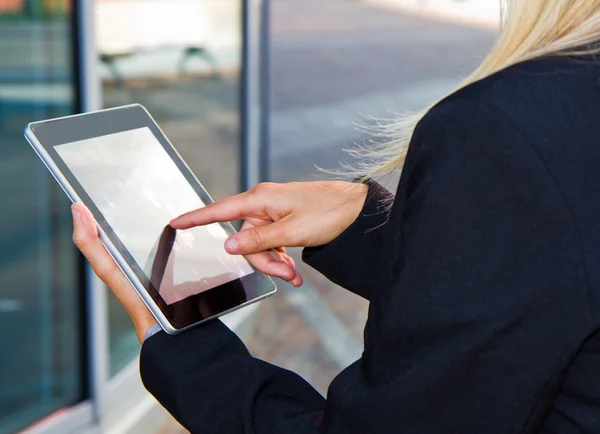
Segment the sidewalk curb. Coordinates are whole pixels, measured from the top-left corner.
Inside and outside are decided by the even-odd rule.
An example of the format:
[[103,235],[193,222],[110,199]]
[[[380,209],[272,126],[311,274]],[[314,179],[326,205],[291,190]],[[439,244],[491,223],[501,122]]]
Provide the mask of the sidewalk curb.
[[363,0],[366,2],[383,8],[399,10],[411,14],[419,16],[438,20],[449,21],[460,24],[486,28],[499,29],[500,25],[500,12],[499,7],[494,6],[493,0],[464,0],[460,2],[455,2],[455,0]]

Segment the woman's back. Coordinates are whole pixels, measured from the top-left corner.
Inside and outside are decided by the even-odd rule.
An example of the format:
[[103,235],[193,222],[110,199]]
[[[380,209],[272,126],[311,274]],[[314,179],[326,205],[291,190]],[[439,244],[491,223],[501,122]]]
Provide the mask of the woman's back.
[[[556,394],[552,412],[543,425],[542,433],[600,433],[600,335],[597,330],[600,304],[600,83],[600,61],[592,56],[580,57],[558,57],[539,59],[517,65],[488,78],[466,90],[465,94],[473,93],[494,106],[506,116],[526,140],[547,171],[548,182],[552,182],[571,219],[573,240],[581,267],[572,277],[574,288],[582,274],[586,284],[588,308],[554,319],[565,329],[574,327],[578,323],[590,324],[589,332],[572,359],[567,361],[568,371],[559,373],[556,386],[548,385]],[[565,252],[549,251],[560,262]],[[577,291],[573,288],[564,287],[565,291]]]

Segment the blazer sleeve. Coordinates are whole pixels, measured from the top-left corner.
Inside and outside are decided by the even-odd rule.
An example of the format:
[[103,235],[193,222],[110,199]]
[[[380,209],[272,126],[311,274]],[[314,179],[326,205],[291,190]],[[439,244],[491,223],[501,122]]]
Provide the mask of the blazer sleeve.
[[176,336],[171,336],[162,331],[148,338],[143,344],[140,359],[140,370],[142,381],[149,392],[187,429],[193,434],[317,434],[326,400],[297,374],[252,357],[237,336],[218,320],[214,320]]
[[[373,432],[384,432],[386,426],[398,425],[403,433],[534,433],[548,414],[571,362],[595,324],[574,221],[558,181],[534,146],[504,112],[483,102],[451,98],[431,111],[416,130],[390,219],[398,241],[385,247],[390,264],[389,288],[374,298],[367,328],[367,342],[360,373],[339,387],[368,389],[372,397],[386,395],[390,403],[373,412]],[[350,432],[361,416],[357,414],[325,414],[326,425],[333,432]],[[330,390],[328,401],[346,399],[341,394]]]
[[321,273],[330,280],[340,286],[368,300],[370,299],[372,286],[379,273],[377,267],[371,266],[363,266],[357,267],[356,263],[359,258],[376,258],[380,249],[383,235],[383,227],[387,220],[388,214],[387,207],[393,200],[393,195],[377,182],[370,180],[368,184],[368,194],[364,205],[357,219],[341,234],[331,242],[323,246],[305,248],[302,255],[303,261]]

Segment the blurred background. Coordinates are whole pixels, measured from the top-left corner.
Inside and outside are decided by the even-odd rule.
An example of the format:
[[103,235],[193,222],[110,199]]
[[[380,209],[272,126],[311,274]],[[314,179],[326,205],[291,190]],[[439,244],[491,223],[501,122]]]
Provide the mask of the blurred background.
[[[185,433],[142,388],[137,370],[139,347],[126,313],[89,272],[71,242],[71,220],[68,201],[22,137],[23,127],[31,121],[136,102],[146,106],[211,194],[218,199],[242,191],[263,180],[282,182],[324,178],[315,165],[333,170],[349,157],[341,150],[367,139],[354,125],[424,107],[453,89],[478,63],[498,37],[499,0],[0,0],[0,186],[2,205],[0,245],[0,433]],[[367,302],[331,284],[313,270],[300,266],[307,284],[295,290],[280,282],[278,295],[227,317],[225,322],[241,335],[255,356],[299,372],[326,396],[328,383],[346,366],[360,357]],[[299,261],[300,251],[291,252]]]

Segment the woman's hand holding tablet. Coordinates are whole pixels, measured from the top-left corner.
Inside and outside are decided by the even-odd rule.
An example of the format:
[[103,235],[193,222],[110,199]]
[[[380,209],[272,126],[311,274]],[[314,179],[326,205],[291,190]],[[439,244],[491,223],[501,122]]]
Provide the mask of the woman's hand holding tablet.
[[142,342],[149,328],[157,322],[135,290],[125,275],[105,248],[99,237],[96,223],[90,211],[81,203],[74,203],[72,209],[74,230],[73,231],[73,241],[89,262],[94,272],[114,294],[130,316],[134,325],[138,339]]

